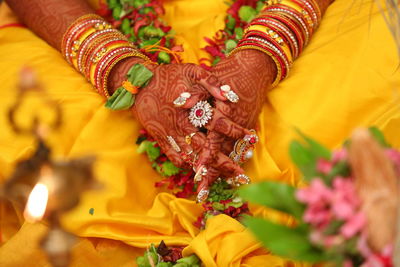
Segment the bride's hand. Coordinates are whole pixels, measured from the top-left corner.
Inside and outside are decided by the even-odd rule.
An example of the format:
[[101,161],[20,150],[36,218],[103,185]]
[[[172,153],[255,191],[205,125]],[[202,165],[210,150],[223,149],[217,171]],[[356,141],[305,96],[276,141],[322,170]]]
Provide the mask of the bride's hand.
[[[275,76],[276,69],[273,61],[263,53],[253,50],[243,50],[221,61],[213,68],[211,72],[216,75],[222,83],[229,84],[241,99],[235,104],[224,101],[217,100],[215,103],[217,109],[224,115],[241,126],[250,129],[254,129],[263,104],[266,97],[266,93],[272,83]],[[212,167],[212,163],[215,159],[218,152],[222,151],[228,156],[233,149],[234,144],[238,138],[228,138],[215,131],[209,131],[204,146],[212,148],[207,150],[202,150],[200,154],[197,167],[205,167],[208,171],[206,176],[204,176],[198,187],[198,192],[207,190],[217,177],[229,177]],[[230,128],[227,124],[222,122],[214,121],[218,128]]]
[[[226,101],[226,99],[221,93],[220,86],[222,85],[216,76],[194,64],[170,64],[168,65],[146,65],[154,74],[153,78],[147,86],[139,91],[136,97],[136,101],[133,110],[137,118],[143,126],[158,143],[162,150],[175,165],[179,167],[188,166],[188,162],[183,159],[187,158],[191,158],[193,162],[197,159],[194,157],[198,151],[206,151],[211,148],[204,147],[205,141],[205,136],[199,133],[199,129],[192,125],[188,118],[189,114],[188,108],[193,106],[201,100],[207,100],[212,96],[220,101]],[[215,109],[213,115],[206,127],[210,130],[216,131],[226,136],[234,138],[239,138],[245,135],[248,131],[230,120],[224,115]],[[110,86],[112,90],[119,86],[125,75],[131,66],[138,62],[125,62],[119,65],[111,74],[110,79]],[[235,173],[243,171],[237,166],[224,154],[219,153],[219,161],[214,164],[219,171],[226,173]],[[184,92],[188,92],[190,96],[182,107],[176,107],[173,102]],[[219,129],[214,122],[216,120],[223,120],[225,124],[228,124],[230,129]],[[185,137],[195,133],[192,144],[186,144]],[[171,139],[175,142],[177,146],[171,145]]]

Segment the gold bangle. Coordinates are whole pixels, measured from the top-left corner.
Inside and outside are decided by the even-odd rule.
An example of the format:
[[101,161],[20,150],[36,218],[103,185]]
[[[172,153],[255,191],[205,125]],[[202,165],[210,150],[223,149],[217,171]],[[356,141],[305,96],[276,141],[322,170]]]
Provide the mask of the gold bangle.
[[104,75],[103,82],[103,89],[102,87],[105,96],[108,98],[110,97],[108,89],[108,77],[110,73],[115,66],[117,64],[121,61],[129,57],[138,57],[143,59],[146,61],[151,61],[149,58],[138,51],[134,52],[132,52],[121,56],[110,65],[106,71]]
[[266,54],[271,57],[275,64],[277,69],[277,73],[276,77],[271,86],[274,87],[281,81],[282,75],[282,68],[279,61],[278,60],[275,55],[268,51],[268,50],[260,48],[261,47],[250,45],[247,45],[243,46],[236,48],[229,53],[228,57],[242,50],[246,50],[250,49],[257,50]]
[[61,52],[65,57],[67,48],[66,45],[67,45],[66,43],[68,39],[68,36],[75,27],[86,20],[96,20],[96,19],[100,20],[104,20],[103,18],[95,14],[87,14],[78,18],[73,22],[71,24],[64,33],[62,38],[61,47]]

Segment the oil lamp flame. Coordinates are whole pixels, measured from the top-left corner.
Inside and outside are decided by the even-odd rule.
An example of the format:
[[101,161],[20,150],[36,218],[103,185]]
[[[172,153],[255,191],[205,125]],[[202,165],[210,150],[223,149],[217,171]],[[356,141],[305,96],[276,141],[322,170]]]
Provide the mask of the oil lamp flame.
[[37,184],[36,184],[29,196],[24,213],[24,215],[25,219],[29,222],[33,222],[40,221],[43,217],[45,213],[47,205],[49,193],[48,189],[45,184],[39,183]]

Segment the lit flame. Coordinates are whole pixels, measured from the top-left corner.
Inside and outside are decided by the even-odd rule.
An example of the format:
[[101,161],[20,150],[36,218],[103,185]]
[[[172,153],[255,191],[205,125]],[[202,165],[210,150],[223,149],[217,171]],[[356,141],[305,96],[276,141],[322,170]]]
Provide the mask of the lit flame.
[[32,222],[40,221],[43,217],[46,210],[46,208],[48,200],[49,193],[48,189],[45,184],[39,183],[37,184],[36,184],[29,196],[26,207],[24,212],[24,216],[27,221]]

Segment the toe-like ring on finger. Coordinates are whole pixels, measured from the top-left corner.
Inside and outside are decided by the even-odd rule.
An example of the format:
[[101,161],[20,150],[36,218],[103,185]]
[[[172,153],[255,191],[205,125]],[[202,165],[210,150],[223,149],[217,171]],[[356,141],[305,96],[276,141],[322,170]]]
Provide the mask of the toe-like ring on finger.
[[188,92],[185,92],[181,93],[179,97],[174,100],[173,103],[175,107],[181,107],[186,104],[187,101],[191,96],[192,95]]
[[194,132],[190,134],[185,136],[185,140],[186,144],[190,145],[192,141],[193,136],[197,133],[195,132]]
[[220,87],[222,95],[226,97],[229,101],[233,103],[237,103],[239,100],[239,96],[233,91],[229,85],[223,85]]
[[236,177],[228,179],[227,180],[228,183],[238,187],[239,186],[243,185],[250,184],[250,179],[247,175],[243,174],[240,174],[236,176]]
[[203,176],[206,176],[208,171],[206,167],[202,166],[199,167],[194,177],[194,182],[201,182],[203,178]]
[[175,151],[179,153],[181,152],[181,149],[175,140],[172,136],[167,136],[167,139],[170,144]]
[[255,130],[251,130],[249,131],[253,134],[249,135],[247,135],[242,139],[240,139],[235,143],[233,151],[231,152],[229,156],[234,162],[238,164],[242,164],[251,158],[252,158],[254,149],[255,149],[255,145],[258,141],[258,137]]
[[202,188],[204,189],[201,189],[197,196],[196,201],[197,199],[197,203],[201,203],[205,201],[208,197],[209,193],[209,190]]
[[213,111],[211,105],[206,101],[198,101],[191,109],[189,115],[189,120],[193,126],[198,127],[202,127],[206,125],[211,119],[213,114]]

